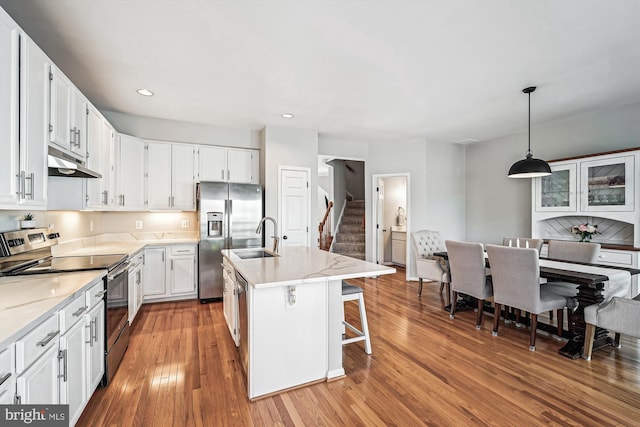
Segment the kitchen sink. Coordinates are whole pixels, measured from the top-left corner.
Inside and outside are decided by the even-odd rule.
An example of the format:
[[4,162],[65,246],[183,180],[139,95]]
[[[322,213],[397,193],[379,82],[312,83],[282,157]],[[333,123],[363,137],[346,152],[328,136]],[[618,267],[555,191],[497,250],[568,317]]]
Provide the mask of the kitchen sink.
[[279,255],[270,252],[264,249],[257,249],[255,250],[234,250],[233,253],[239,257],[243,259],[264,258],[274,257],[278,257]]

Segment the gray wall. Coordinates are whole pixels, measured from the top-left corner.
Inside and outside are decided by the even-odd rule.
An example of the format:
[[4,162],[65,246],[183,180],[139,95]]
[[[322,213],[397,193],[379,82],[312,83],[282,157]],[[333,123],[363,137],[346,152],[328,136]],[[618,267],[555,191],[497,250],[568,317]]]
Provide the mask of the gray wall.
[[[466,150],[466,238],[470,241],[480,241],[486,243],[500,243],[503,236],[531,236],[531,182],[527,179],[509,179],[506,175],[510,166],[516,161],[524,158],[527,145],[526,117],[523,132],[468,146]],[[597,153],[640,146],[640,102],[600,112],[538,126],[532,126],[531,135],[532,150],[535,157],[549,160]]]

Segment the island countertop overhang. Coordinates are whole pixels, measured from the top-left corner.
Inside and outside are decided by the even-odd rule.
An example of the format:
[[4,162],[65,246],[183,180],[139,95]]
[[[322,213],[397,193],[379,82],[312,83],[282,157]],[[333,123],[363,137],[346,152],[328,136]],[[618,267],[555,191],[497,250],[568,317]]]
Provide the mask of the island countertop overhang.
[[283,247],[278,256],[262,258],[241,259],[234,251],[242,251],[242,249],[233,249],[223,250],[222,254],[247,281],[255,289],[309,283],[315,283],[330,280],[341,280],[353,278],[370,277],[395,273],[395,269],[390,267],[372,263],[308,247]]

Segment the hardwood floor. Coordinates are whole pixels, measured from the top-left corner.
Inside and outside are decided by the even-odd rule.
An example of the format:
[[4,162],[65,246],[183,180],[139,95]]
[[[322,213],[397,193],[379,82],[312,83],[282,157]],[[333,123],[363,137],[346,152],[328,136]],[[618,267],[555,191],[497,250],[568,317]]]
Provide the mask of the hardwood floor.
[[[636,340],[623,337],[621,349],[607,348],[594,351],[593,361],[571,360],[556,353],[563,343],[540,332],[535,353],[528,350],[528,330],[501,323],[499,337],[491,336],[492,316],[485,316],[482,330],[476,331],[474,312],[459,312],[453,321],[442,309],[443,301],[435,284],[426,283],[421,297],[417,298],[417,282],[404,282],[404,270],[398,274],[350,281],[363,287],[374,354],[366,356],[361,342],[344,347],[344,366],[348,377],[333,382],[317,384],[253,402],[247,401],[246,388],[235,347],[226,328],[221,303],[203,304],[193,301],[144,305],[133,326],[129,348],[111,384],[95,392],[77,425],[86,426],[139,425],[160,426],[297,425],[321,426],[426,425],[578,425],[583,426],[638,425],[640,418],[640,346]],[[356,304],[351,302],[345,314],[358,325]]]

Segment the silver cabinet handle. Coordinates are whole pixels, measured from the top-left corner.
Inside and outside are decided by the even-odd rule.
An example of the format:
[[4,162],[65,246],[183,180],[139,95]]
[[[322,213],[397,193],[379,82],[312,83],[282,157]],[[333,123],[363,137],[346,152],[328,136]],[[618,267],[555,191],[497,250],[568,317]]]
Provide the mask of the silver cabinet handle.
[[168,196],[168,207],[171,207],[171,196]]
[[26,173],[25,171],[21,171],[20,174],[20,197],[23,199],[27,198],[26,197]]
[[51,332],[47,334],[47,336],[42,340],[40,341],[35,345],[43,347],[45,346],[54,338],[60,333],[60,330],[56,330],[55,332]]
[[78,148],[81,148],[81,144],[80,133],[81,132],[80,128],[78,128],[75,133],[76,133],[76,144]]
[[225,175],[225,171],[223,170],[221,170],[221,179],[224,180]]
[[230,172],[231,171],[227,170],[227,181],[230,181]]
[[85,341],[85,343],[91,345],[89,346],[93,346],[92,340],[93,326],[93,321],[90,321],[90,324],[85,326],[86,329],[89,329],[89,336],[88,341]]
[[162,256],[162,262],[165,262],[165,252],[163,251],[161,252]]
[[174,207],[175,205],[174,196],[171,196],[171,207]]
[[1,387],[3,383],[10,378],[12,374],[10,373],[8,373],[1,378],[0,379],[0,385]]
[[94,295],[95,298],[100,298],[108,292],[105,290],[103,290],[99,292]]
[[184,250],[177,250],[176,253],[182,253],[189,252],[191,251],[186,249]]
[[102,191],[101,193],[102,197],[102,201],[101,202],[103,205],[107,205],[107,191]]
[[174,270],[174,261],[172,258],[171,263],[171,270]]
[[69,138],[70,144],[75,145],[75,127],[74,129],[70,129],[70,140]]
[[[24,197],[27,198],[27,197],[31,200],[35,199],[34,198],[34,173],[30,173],[29,176],[25,176],[24,181],[25,181],[23,191]],[[26,194],[26,181],[29,180],[30,184],[30,192]]]
[[79,317],[82,313],[86,311],[87,307],[86,306],[82,306],[84,307],[81,307],[72,314],[72,316],[77,317]]
[[96,343],[98,342],[97,331],[97,317],[95,317],[95,318],[91,320],[92,330],[90,340],[94,340],[92,341]]
[[60,350],[58,354],[58,360],[63,360],[63,373],[62,375],[58,375],[58,378],[63,378],[63,382],[67,382],[67,351],[66,349],[64,350]]

